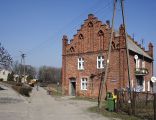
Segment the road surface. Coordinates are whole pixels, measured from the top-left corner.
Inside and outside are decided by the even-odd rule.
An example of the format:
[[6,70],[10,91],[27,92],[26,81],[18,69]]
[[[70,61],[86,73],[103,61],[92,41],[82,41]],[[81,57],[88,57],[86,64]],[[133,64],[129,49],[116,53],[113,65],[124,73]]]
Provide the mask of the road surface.
[[30,98],[23,97],[18,94],[10,88],[2,85],[0,85],[0,87],[6,89],[4,90],[0,90],[0,120],[109,120],[109,119],[95,113],[91,113],[87,111],[87,108],[97,105],[95,104],[97,103],[86,101],[71,100],[69,97],[55,97],[48,95],[47,94],[45,90],[43,88],[39,87],[39,91],[38,91],[34,88],[31,94]]

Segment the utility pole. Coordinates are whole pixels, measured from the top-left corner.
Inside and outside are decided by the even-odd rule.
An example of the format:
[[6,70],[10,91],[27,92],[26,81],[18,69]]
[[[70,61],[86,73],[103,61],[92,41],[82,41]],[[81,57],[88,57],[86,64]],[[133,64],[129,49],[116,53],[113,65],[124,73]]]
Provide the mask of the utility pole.
[[[122,11],[122,19],[124,28],[125,36],[126,47],[126,51],[127,57],[125,58],[127,58],[128,72],[128,80],[130,92],[131,90],[131,84],[130,79],[131,81],[130,74],[130,63],[129,59],[130,61],[129,56],[128,43],[128,38],[127,40],[128,36],[127,38],[126,26],[125,22],[124,9],[124,0],[120,0]],[[130,93],[130,101],[131,99],[131,92]]]
[[132,101],[131,90],[131,84],[130,71],[130,63],[129,59],[130,61],[129,56],[128,44],[128,40],[127,37],[128,39],[127,34],[125,21],[124,10],[124,0],[120,0],[120,2],[122,10],[122,20],[124,28],[125,36],[126,50],[126,56],[127,54],[126,58],[128,67],[128,77],[129,91],[126,92],[129,92],[129,102],[128,100],[129,106],[129,114],[131,114],[132,110],[131,112],[132,108],[132,103],[131,105]]
[[[25,77],[25,60],[26,54],[24,54],[24,53],[20,51],[21,53],[21,69],[23,65],[23,72],[24,78],[24,82],[26,82]],[[20,73],[21,73],[21,72],[20,71]]]
[[110,59],[111,47],[113,39],[114,27],[114,20],[116,13],[116,8],[117,0],[114,0],[114,7],[112,20],[111,35],[110,41],[109,44],[108,52],[107,56],[107,60],[106,65],[104,69],[104,78],[103,76],[101,82],[100,87],[98,99],[98,106],[100,110],[102,106],[102,101],[103,89],[105,84],[107,80],[108,70]]
[[[113,38],[114,28],[114,20],[116,13],[116,8],[117,0],[114,0],[114,7],[112,21],[111,33],[111,37],[110,39],[108,52],[107,57],[106,67],[104,69],[104,79],[103,76],[101,82],[100,87],[98,99],[98,106],[100,110],[101,108],[102,98],[104,86],[106,83],[108,74],[108,70],[110,59],[111,51],[111,47]],[[124,28],[125,39],[126,47],[126,56],[127,54],[126,59],[128,67],[128,81],[130,93],[129,101],[131,104],[131,90],[130,75],[130,69],[129,54],[128,46],[127,35],[125,22],[124,11],[124,5],[123,1],[125,0],[120,0],[121,7],[122,11],[122,20]]]

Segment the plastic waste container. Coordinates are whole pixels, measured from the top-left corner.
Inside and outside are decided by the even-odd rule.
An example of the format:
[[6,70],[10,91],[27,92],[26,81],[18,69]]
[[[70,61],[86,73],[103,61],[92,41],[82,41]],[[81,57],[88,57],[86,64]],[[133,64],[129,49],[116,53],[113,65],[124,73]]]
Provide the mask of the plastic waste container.
[[106,98],[107,102],[107,107],[108,111],[114,111],[115,109],[115,99],[113,98],[113,94],[109,92],[107,94],[107,100]]
[[115,109],[115,102],[113,98],[109,98],[107,99],[107,103],[108,109],[107,107],[108,111],[114,111]]

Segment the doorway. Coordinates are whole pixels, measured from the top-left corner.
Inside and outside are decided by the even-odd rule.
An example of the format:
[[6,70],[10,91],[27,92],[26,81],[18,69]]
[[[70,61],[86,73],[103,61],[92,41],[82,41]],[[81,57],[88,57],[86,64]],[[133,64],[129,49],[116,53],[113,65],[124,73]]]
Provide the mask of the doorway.
[[136,91],[139,92],[143,92],[145,89],[145,84],[144,77],[142,76],[137,76],[136,78],[137,82]]
[[75,79],[70,79],[70,95],[72,96],[76,96],[76,79],[74,78]]

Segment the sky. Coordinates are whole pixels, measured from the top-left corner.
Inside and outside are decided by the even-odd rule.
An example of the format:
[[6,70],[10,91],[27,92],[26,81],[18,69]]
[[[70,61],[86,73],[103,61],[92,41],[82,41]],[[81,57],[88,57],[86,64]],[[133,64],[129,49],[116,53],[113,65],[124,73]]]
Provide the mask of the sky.
[[[92,13],[101,20],[104,24],[106,20],[111,20],[112,16],[113,8],[113,0],[51,0],[0,0],[0,40],[1,44],[5,47],[12,56],[14,61],[20,61],[20,56],[21,52],[26,54],[26,64],[28,64],[37,67],[44,65],[56,67],[61,67],[62,61],[62,36],[66,34],[70,40],[77,31],[81,25],[88,16],[88,14]],[[156,0],[125,0],[125,16],[128,34],[132,36],[132,34],[139,44],[143,38],[144,40],[144,45],[147,50],[148,43],[152,42],[155,47],[156,45]],[[121,9],[118,2],[117,11],[115,19],[115,26],[117,30],[118,26],[122,23],[121,16]],[[156,56],[153,57],[156,59]],[[156,68],[156,65],[153,66]]]

